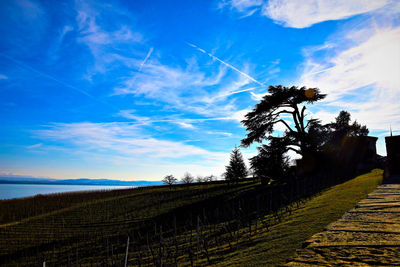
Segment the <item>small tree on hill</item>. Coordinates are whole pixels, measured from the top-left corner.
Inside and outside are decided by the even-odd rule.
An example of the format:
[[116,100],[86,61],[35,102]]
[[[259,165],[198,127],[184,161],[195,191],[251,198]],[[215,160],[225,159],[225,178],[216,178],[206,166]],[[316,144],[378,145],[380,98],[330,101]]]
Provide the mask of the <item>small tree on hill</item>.
[[178,181],[177,180],[173,175],[167,175],[167,177],[166,175],[162,181],[165,185],[167,185],[171,186]]
[[194,178],[190,173],[186,172],[181,180],[182,183],[186,184],[190,184],[194,182]]
[[236,182],[241,179],[245,178],[247,175],[247,169],[241,153],[239,149],[235,146],[235,148],[232,152],[230,157],[230,161],[228,166],[226,166],[226,171],[224,175],[226,180],[230,181],[231,182]]
[[195,179],[197,183],[201,183],[205,181],[204,180],[203,176],[199,175],[197,175],[196,179]]
[[209,182],[215,181],[217,178],[217,177],[213,175],[208,175],[210,176],[205,176],[204,179],[204,181]]

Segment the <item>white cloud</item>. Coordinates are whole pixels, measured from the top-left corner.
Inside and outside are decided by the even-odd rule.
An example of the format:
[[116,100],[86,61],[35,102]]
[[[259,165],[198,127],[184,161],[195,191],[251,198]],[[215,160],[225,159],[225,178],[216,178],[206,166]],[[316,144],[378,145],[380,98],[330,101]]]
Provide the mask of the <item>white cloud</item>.
[[[322,62],[315,62],[316,59],[308,58],[305,64],[305,71],[302,76],[300,83],[312,87],[319,87],[323,92],[329,94],[325,102],[329,105],[343,109],[349,110],[355,119],[362,123],[365,123],[371,130],[387,130],[390,124],[396,127],[400,128],[400,80],[400,27],[392,27],[394,28],[371,29],[372,33],[368,34],[370,38],[365,38],[365,29],[363,29],[363,34],[360,41],[354,46],[345,50],[338,52],[332,57]],[[358,42],[353,36],[357,36],[357,32],[353,33],[347,35],[347,39],[351,37],[353,42]],[[326,115],[317,113],[317,116]]]
[[330,20],[338,20],[347,18],[356,15],[373,11],[382,7],[391,2],[390,0],[376,0],[372,1],[364,0],[337,0],[333,1],[329,0],[310,0],[302,1],[280,0],[269,0],[267,4],[263,8],[263,14],[274,20],[275,22],[287,27],[300,28],[305,28],[317,23]]
[[385,97],[390,97],[397,94],[400,83],[400,75],[398,75],[400,68],[400,27],[390,29],[380,29],[369,39],[353,47],[339,53],[326,62],[319,63],[309,58],[306,64],[306,70],[302,77],[302,82],[310,86],[318,85],[329,94],[329,100],[335,100],[346,94],[352,93],[362,87],[374,85],[385,90],[385,93],[390,93]]
[[[274,125],[274,130],[276,130],[283,133],[284,132],[289,129],[287,127],[284,123],[280,122]],[[287,120],[283,120],[290,126],[292,125],[292,121]]]
[[214,131],[206,131],[207,134],[214,135],[221,135],[227,137],[231,137],[232,135],[233,134],[228,132]]
[[264,93],[257,94],[253,92],[250,92],[251,96],[252,99],[256,101],[261,101],[266,94],[268,94],[268,92],[264,92]]
[[388,4],[394,3],[394,0],[376,0],[372,1],[364,0],[305,0],[301,1],[285,0],[232,0],[230,1],[221,1],[219,5],[220,8],[229,7],[241,13],[245,16],[253,15],[257,11],[261,11],[261,14],[270,18],[276,23],[280,24],[286,27],[301,28],[305,28],[324,21],[345,19],[353,16],[370,12],[377,10]]
[[245,119],[245,115],[251,111],[250,109],[245,109],[237,111],[231,116],[231,119],[238,121],[240,123]]
[[49,126],[44,129],[36,131],[37,136],[44,140],[49,141],[54,141],[63,143],[65,147],[72,146],[76,146],[81,150],[95,154],[107,154],[110,158],[117,157],[129,157],[133,159],[143,159],[144,157],[150,159],[173,159],[194,156],[203,157],[208,159],[221,160],[221,153],[207,151],[207,150],[175,141],[157,139],[143,134],[141,129],[134,124],[117,122],[107,123],[88,123],[57,123]]
[[192,124],[184,122],[181,121],[180,123],[179,121],[175,123],[182,128],[189,129],[195,129],[195,128]]

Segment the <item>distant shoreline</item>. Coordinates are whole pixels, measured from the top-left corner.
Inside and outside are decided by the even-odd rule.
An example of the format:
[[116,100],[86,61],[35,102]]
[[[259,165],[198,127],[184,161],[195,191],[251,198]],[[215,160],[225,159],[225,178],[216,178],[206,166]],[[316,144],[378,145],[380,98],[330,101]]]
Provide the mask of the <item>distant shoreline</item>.
[[100,181],[92,180],[94,181],[86,180],[74,180],[68,181],[64,180],[58,181],[47,181],[43,180],[35,181],[26,180],[22,180],[0,179],[0,184],[17,184],[40,185],[76,185],[85,186],[83,185],[92,186],[145,186],[160,185],[163,183],[160,181],[130,181],[132,182],[124,181],[114,181],[110,180]]
[[46,182],[32,182],[26,181],[28,182],[18,181],[1,181],[0,179],[0,184],[18,184],[37,185],[74,185],[85,186],[83,185],[92,186],[137,186],[139,185],[135,185],[127,184],[129,185],[121,184],[106,184],[92,183],[94,184],[86,183],[70,183],[62,182],[58,183]]

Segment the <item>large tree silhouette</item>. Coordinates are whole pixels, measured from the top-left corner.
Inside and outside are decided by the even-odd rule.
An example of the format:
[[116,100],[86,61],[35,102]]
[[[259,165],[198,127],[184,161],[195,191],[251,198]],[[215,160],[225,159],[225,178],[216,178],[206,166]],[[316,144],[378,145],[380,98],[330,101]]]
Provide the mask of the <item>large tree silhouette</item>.
[[[289,87],[279,86],[269,86],[268,94],[264,96],[260,103],[256,104],[255,108],[245,116],[247,118],[242,121],[248,132],[246,137],[241,142],[243,147],[247,147],[254,142],[261,142],[265,140],[271,140],[275,125],[281,122],[286,128],[283,138],[288,149],[302,155],[316,150],[322,140],[318,140],[318,137],[321,133],[322,128],[317,119],[309,119],[306,123],[305,118],[306,106],[298,106],[304,103],[311,104],[325,98],[326,94],[321,94],[318,88],[309,88],[303,87],[299,88],[295,86]],[[289,115],[295,125],[292,128],[284,119],[284,115]]]

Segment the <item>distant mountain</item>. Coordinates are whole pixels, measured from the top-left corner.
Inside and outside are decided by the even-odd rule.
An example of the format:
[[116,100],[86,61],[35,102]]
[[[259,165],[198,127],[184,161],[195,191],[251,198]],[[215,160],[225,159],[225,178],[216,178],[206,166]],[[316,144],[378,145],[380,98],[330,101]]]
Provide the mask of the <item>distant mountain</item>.
[[99,185],[122,186],[143,186],[156,185],[160,185],[163,183],[160,181],[126,181],[106,179],[89,179],[85,178],[75,179],[66,179],[62,180],[47,178],[18,177],[12,176],[13,177],[5,176],[0,176],[0,184],[48,184],[71,185]]

